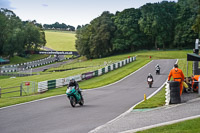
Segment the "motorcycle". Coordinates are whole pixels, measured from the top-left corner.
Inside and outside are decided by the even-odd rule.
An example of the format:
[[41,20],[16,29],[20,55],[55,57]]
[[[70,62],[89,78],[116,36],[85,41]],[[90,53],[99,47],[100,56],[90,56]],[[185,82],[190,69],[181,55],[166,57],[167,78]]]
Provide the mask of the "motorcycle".
[[148,78],[147,80],[149,87],[150,88],[151,88],[153,83],[153,79],[152,78]]
[[66,94],[68,98],[70,101],[71,106],[74,107],[77,105],[75,104],[80,104],[78,105],[83,106],[84,102],[84,100],[82,96],[78,91],[79,90],[75,89],[75,86],[71,86],[73,87],[68,87],[67,91],[66,89]]
[[156,75],[159,75],[160,73],[160,68],[157,67],[156,70]]

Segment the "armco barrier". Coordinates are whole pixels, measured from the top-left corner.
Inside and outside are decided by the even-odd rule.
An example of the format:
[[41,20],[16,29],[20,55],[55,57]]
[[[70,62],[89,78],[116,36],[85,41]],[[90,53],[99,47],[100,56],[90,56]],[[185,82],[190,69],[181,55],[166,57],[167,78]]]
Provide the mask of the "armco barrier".
[[66,85],[69,84],[71,78],[73,78],[77,81],[80,81],[89,79],[93,77],[99,76],[108,72],[114,70],[123,66],[127,64],[136,60],[136,57],[133,57],[129,58],[125,60],[117,62],[103,68],[96,70],[92,72],[84,73],[80,75],[70,76],[71,77],[62,78],[54,80],[44,81],[38,83],[38,92],[44,92],[48,90],[49,89],[51,89],[61,87]]

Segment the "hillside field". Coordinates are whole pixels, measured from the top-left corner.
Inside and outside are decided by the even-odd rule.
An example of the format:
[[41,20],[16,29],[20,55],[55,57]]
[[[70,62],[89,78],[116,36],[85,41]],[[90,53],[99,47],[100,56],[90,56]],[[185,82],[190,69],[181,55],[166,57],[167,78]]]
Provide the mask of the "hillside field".
[[73,32],[65,32],[55,31],[51,31],[47,30],[49,31],[45,31],[45,33],[47,44],[46,42],[46,47],[59,51],[76,51],[75,46],[75,38],[76,40],[75,33]]

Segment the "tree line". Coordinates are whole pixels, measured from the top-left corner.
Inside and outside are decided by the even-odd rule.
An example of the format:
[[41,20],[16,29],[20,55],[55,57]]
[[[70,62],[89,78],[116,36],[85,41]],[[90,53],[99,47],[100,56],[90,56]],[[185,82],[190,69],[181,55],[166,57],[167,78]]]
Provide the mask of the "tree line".
[[60,30],[64,30],[71,31],[75,31],[75,27],[70,25],[66,25],[65,23],[61,23],[61,24],[58,22],[53,23],[55,24],[45,24],[43,25],[44,29],[51,29],[55,30],[53,29]]
[[1,8],[0,11],[0,56],[6,56],[11,57],[15,55],[23,55],[25,50],[36,50],[45,45],[46,44],[45,35],[41,24],[36,23],[36,21],[22,21],[13,11],[6,9]]
[[144,49],[177,49],[194,48],[194,43],[196,38],[200,38],[200,0],[179,0],[177,3],[173,2],[163,1],[159,3],[148,3],[144,5],[137,9],[134,8],[126,9],[121,12],[117,12],[113,14],[107,11],[105,11],[98,17],[93,20],[88,24],[78,28],[76,32],[76,48],[80,54],[87,57],[88,59],[93,58],[99,58],[111,55],[112,54],[128,52]]

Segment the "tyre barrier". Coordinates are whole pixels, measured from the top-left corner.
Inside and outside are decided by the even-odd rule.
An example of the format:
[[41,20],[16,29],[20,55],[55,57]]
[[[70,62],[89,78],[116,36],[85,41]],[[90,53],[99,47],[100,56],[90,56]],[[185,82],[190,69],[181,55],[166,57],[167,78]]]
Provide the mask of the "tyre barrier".
[[178,81],[169,81],[168,84],[169,82],[170,92],[170,104],[176,104],[181,103],[180,89],[180,85]]

